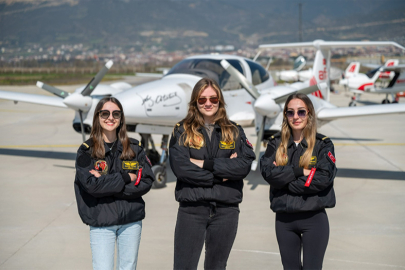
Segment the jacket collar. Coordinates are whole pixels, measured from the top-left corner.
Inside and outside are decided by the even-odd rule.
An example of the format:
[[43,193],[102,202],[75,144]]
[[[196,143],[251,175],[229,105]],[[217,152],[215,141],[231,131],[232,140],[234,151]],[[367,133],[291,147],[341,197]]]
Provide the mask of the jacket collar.
[[[293,141],[293,136],[291,135],[289,139],[288,146],[289,149],[294,143],[295,145],[294,139]],[[303,147],[307,148],[308,146],[308,144],[305,138],[305,136],[300,143]]]

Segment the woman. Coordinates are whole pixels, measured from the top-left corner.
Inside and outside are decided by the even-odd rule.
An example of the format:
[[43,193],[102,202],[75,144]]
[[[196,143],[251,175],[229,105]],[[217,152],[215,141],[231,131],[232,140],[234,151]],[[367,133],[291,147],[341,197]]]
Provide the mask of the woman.
[[[334,148],[332,141],[327,137],[316,132],[316,117],[313,105],[307,95],[298,93],[290,95],[285,103],[281,133],[271,136],[265,153],[260,162],[262,175],[270,185],[270,196],[271,208],[276,214],[276,233],[284,269],[322,269],[322,264],[329,237],[329,224],[325,208],[335,207],[335,196],[333,188],[333,181],[337,170],[335,165]],[[301,244],[303,248],[303,266],[301,262]]]
[[78,150],[76,164],[75,191],[79,214],[83,222],[90,226],[90,240],[93,263],[93,269],[114,269],[114,258],[115,242],[117,242],[117,256],[116,269],[136,269],[137,259],[142,227],[142,220],[145,216],[145,205],[142,196],[150,190],[154,177],[149,163],[143,149],[138,141],[127,136],[125,120],[123,109],[119,101],[112,97],[107,97],[100,100],[95,109],[93,120],[93,125],[90,137]]
[[243,179],[247,176],[255,156],[242,128],[229,120],[226,114],[224,98],[218,84],[211,79],[203,78],[195,86],[192,92],[187,116],[175,128],[170,143],[170,163],[173,171],[177,178],[175,193],[176,199],[179,203],[179,207],[175,232],[174,251],[174,269],[196,269],[204,242],[206,250],[204,269],[225,269],[226,265],[237,231],[239,212],[239,204],[242,200]]

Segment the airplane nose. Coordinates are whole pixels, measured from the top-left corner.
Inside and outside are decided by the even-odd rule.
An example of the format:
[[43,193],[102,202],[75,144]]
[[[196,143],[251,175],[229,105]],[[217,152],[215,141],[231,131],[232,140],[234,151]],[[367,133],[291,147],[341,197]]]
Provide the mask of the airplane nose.
[[276,104],[273,98],[269,95],[262,95],[254,102],[254,107],[256,111],[257,112],[263,116],[270,117],[268,118],[273,118],[275,117],[280,113],[281,109],[280,105]]

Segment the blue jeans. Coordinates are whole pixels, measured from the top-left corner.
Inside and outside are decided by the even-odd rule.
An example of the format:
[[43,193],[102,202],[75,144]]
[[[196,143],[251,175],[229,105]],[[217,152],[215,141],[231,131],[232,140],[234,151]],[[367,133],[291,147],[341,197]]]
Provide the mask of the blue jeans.
[[90,242],[92,253],[93,270],[114,270],[114,264],[115,242],[117,242],[117,254],[116,269],[123,270],[132,270],[136,269],[139,245],[141,237],[142,225],[142,221],[139,221],[123,225],[118,225],[103,227],[96,227],[90,226]]

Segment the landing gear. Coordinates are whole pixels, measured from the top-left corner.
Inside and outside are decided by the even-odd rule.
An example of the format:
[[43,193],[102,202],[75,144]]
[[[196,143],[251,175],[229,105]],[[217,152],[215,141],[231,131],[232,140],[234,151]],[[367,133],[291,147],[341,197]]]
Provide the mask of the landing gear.
[[349,107],[352,107],[357,106],[357,100],[359,99],[359,95],[354,95],[352,96],[352,100],[349,104]]
[[382,104],[387,104],[391,103],[388,99],[384,99],[382,102]]
[[[167,148],[169,135],[163,135],[162,138],[161,148],[162,150],[162,155],[159,154],[156,149],[151,134],[147,134],[141,133],[141,143],[146,148],[145,152],[152,164],[152,171],[154,174],[156,179],[153,183],[152,188],[156,189],[165,187],[167,179],[166,166],[168,156],[167,152]],[[148,147],[150,142],[151,148]]]

